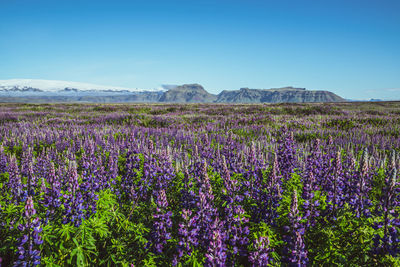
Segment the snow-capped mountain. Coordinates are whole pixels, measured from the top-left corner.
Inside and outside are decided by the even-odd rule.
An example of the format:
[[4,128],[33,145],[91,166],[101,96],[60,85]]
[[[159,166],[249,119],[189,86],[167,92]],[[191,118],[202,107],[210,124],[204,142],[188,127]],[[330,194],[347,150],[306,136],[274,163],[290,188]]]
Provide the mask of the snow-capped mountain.
[[0,80],[0,94],[6,94],[10,95],[17,94],[35,94],[33,95],[41,94],[39,95],[48,94],[52,95],[55,94],[62,94],[91,93],[89,94],[98,93],[122,93],[126,94],[133,93],[156,92],[162,92],[166,90],[161,87],[156,89],[147,89],[129,88],[112,86],[98,85],[87,83],[53,80],[27,79],[11,79],[7,80]]

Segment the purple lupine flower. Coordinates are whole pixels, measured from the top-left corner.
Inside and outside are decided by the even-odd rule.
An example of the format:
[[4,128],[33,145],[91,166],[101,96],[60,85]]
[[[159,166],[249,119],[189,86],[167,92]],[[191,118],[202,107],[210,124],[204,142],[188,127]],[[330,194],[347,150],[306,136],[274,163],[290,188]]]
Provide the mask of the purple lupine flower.
[[23,197],[24,193],[18,166],[17,161],[14,155],[12,155],[9,160],[9,163],[7,167],[7,171],[9,174],[9,179],[7,185],[11,192],[12,200],[16,203],[23,200]]
[[192,212],[186,209],[182,209],[182,216],[183,222],[179,224],[178,232],[179,242],[178,240],[177,250],[178,254],[175,258],[176,265],[180,259],[185,255],[191,255],[193,251],[193,248],[198,246],[198,240],[197,236],[198,234],[199,228],[197,224],[197,215],[192,216]]
[[208,170],[207,161],[204,161],[201,166],[200,179],[202,180],[199,180],[200,188],[202,191],[208,195],[206,196],[213,200],[214,198],[212,189],[209,178],[208,174]]
[[400,235],[398,229],[400,225],[400,215],[397,208],[400,206],[400,187],[397,178],[397,172],[396,168],[393,168],[390,176],[386,180],[386,187],[382,195],[380,208],[378,210],[378,215],[383,215],[383,221],[374,224],[375,229],[383,228],[383,237],[377,234],[375,235],[374,240],[374,246],[373,253],[380,255],[385,255],[389,254],[396,258],[400,253]]
[[171,222],[172,213],[171,211],[167,211],[168,205],[166,194],[164,190],[160,190],[157,195],[157,199],[156,204],[157,205],[155,214],[153,215],[154,221],[153,226],[154,230],[152,234],[152,242],[154,246],[155,252],[159,253],[163,253],[164,246],[167,244],[167,240],[171,239],[170,229],[172,226],[172,220]]
[[253,197],[257,204],[257,206],[253,208],[253,212],[252,221],[257,222],[263,221],[270,225],[276,225],[276,218],[278,218],[277,208],[278,208],[281,197],[281,184],[282,182],[280,173],[279,166],[277,159],[277,155],[275,155],[274,160],[271,167],[266,180],[263,179],[263,175],[261,169],[258,170],[256,188],[254,197]]
[[0,173],[2,173],[6,172],[7,168],[7,157],[5,153],[4,154],[4,149],[3,145],[0,144]]
[[336,154],[336,157],[334,161],[334,169],[331,194],[328,195],[328,200],[331,200],[332,202],[333,216],[336,217],[336,211],[341,205],[341,198],[343,187],[343,173],[341,161],[341,153],[339,150]]
[[77,171],[77,166],[76,162],[72,161],[73,162],[69,162],[68,175],[68,192],[72,193],[73,196],[79,189],[79,177]]
[[48,168],[46,177],[47,181],[50,185],[50,187],[46,189],[46,193],[45,193],[43,201],[43,205],[47,208],[46,215],[46,219],[47,221],[50,217],[51,219],[54,214],[56,209],[61,206],[61,203],[60,198],[62,194],[61,193],[61,185],[59,179],[59,178],[56,173],[55,167],[53,162],[50,162]]
[[152,140],[150,138],[148,141],[148,149],[150,153],[154,153],[154,144]]
[[256,267],[260,266],[261,267],[265,267],[272,262],[272,258],[270,254],[273,250],[270,246],[270,242],[268,237],[266,236],[260,236],[254,240],[253,247],[254,245],[254,251],[250,253],[249,260],[251,264],[251,266]]
[[359,168],[357,170],[354,164],[354,171],[350,175],[348,183],[349,183],[347,190],[348,197],[348,201],[355,213],[357,217],[360,217],[361,215],[368,216],[370,215],[369,206],[373,205],[369,199],[368,193],[371,189],[372,178],[372,174],[369,165],[369,156],[367,148],[365,148],[362,155]]
[[184,209],[193,210],[196,208],[197,198],[198,200],[195,190],[193,181],[190,178],[189,173],[186,166],[184,166],[184,170],[183,171],[184,177],[183,182],[184,186],[181,190],[180,205],[182,210]]
[[369,184],[371,183],[372,175],[370,171],[369,155],[368,150],[366,147],[363,152],[360,167],[359,196],[359,203],[357,209],[357,216],[360,216],[362,214],[369,216],[369,211],[367,208],[371,205],[371,201],[369,200],[368,195],[370,188]]
[[222,171],[221,176],[223,179],[225,187],[223,190],[227,193],[232,191],[236,190],[237,181],[232,179],[231,178],[229,170],[227,165],[226,160],[224,156],[222,156]]
[[199,247],[207,247],[210,241],[211,235],[211,225],[217,215],[217,211],[213,205],[214,197],[212,189],[209,178],[207,172],[207,163],[203,162],[200,167],[200,172],[197,182],[199,187],[197,206],[197,211],[196,215],[199,229],[197,238],[199,239]]
[[294,141],[293,132],[288,131],[287,127],[285,126],[281,128],[281,137],[278,141],[278,150],[277,154],[279,166],[282,175],[284,180],[290,179],[291,175],[298,166],[297,158],[296,153],[296,145]]
[[83,169],[81,177],[82,177],[82,181],[79,187],[82,195],[83,207],[86,210],[85,217],[89,217],[92,214],[96,212],[97,207],[96,202],[98,198],[96,193],[100,190],[104,182],[101,177],[101,171],[97,168],[101,164],[96,157],[92,156],[91,155],[90,160],[84,160],[82,165]]
[[316,207],[320,204],[316,201],[313,201],[314,191],[318,190],[320,189],[317,178],[318,176],[320,181],[326,175],[324,172],[324,161],[320,147],[320,140],[316,139],[312,148],[312,153],[307,157],[306,162],[305,170],[303,178],[303,184],[302,197],[304,201],[302,207],[304,213],[303,218],[307,219],[306,224],[306,228],[313,226],[316,222],[317,217],[320,215],[318,210]]
[[208,242],[210,237],[210,224],[212,223],[213,219],[216,214],[216,212],[213,206],[212,205],[211,199],[214,197],[210,197],[207,193],[203,193],[203,192],[200,188],[199,195],[199,200],[197,204],[198,211],[197,214],[198,219],[199,231],[198,236],[200,243],[201,246],[205,246]]
[[304,241],[305,227],[301,221],[301,216],[299,215],[297,193],[294,189],[289,215],[288,213],[289,221],[289,225],[284,227],[288,233],[284,236],[284,240],[287,243],[286,248],[286,253],[285,262],[291,265],[302,266],[306,266],[308,262],[307,252]]
[[63,223],[67,223],[72,222],[78,228],[84,218],[83,209],[83,202],[82,195],[79,189],[79,181],[78,183],[79,175],[78,177],[76,162],[71,160],[67,173],[68,177],[68,181],[67,187],[68,189],[66,194],[64,194],[64,205],[65,209],[64,212]]
[[32,174],[29,173],[32,172],[33,174],[32,163],[33,157],[32,148],[30,147],[26,144],[25,146],[24,144],[23,151],[21,161],[21,175],[25,177],[27,177]]
[[109,157],[108,168],[108,175],[109,175],[111,180],[115,179],[117,177],[118,173],[118,158],[117,153],[113,152],[115,153],[110,153]]
[[234,256],[239,254],[244,255],[246,254],[246,249],[248,242],[248,238],[249,230],[247,225],[249,221],[245,216],[245,211],[241,205],[243,197],[238,191],[237,182],[236,180],[231,179],[226,163],[224,155],[222,158],[222,169],[223,167],[222,177],[224,181],[224,199],[226,203],[224,210],[225,219],[224,224],[226,231],[227,240],[230,247],[232,251],[232,255],[228,255],[229,257],[229,264],[234,265]]
[[19,224],[18,228],[24,235],[19,240],[18,247],[18,258],[14,265],[15,266],[36,266],[40,264],[40,251],[38,250],[38,246],[43,243],[39,234],[42,230],[40,224],[39,218],[36,217],[36,211],[34,207],[32,196],[28,196],[27,199],[23,215],[25,222],[24,224]]
[[388,168],[390,170],[392,170],[396,168],[396,151],[393,149],[392,148],[389,159]]
[[197,159],[198,155],[199,157],[198,146],[196,145],[194,145],[193,154],[192,154],[195,159]]
[[226,237],[223,228],[223,223],[216,217],[211,226],[210,229],[211,236],[207,251],[205,255],[206,259],[205,266],[225,266],[226,258],[227,257],[226,252],[226,248],[225,241]]
[[27,183],[25,186],[26,187],[27,195],[34,195],[35,192],[34,192],[36,184],[36,178],[34,174],[32,162],[28,162],[26,167]]
[[[118,194],[120,198],[132,199],[131,196],[131,191],[137,192],[136,187],[137,186],[135,183],[137,175],[136,170],[141,168],[141,160],[136,150],[131,149],[133,150],[128,150],[126,158],[127,158],[126,163],[126,173],[121,176],[121,180],[120,185],[117,185],[116,188],[120,188],[116,193]],[[135,200],[138,201],[142,194],[144,194],[147,192],[144,190],[139,191],[140,195],[136,196],[135,194]],[[138,182],[141,183],[141,181]]]
[[254,142],[251,143],[248,159],[249,157],[249,163],[252,167],[253,166],[256,164],[256,151]]

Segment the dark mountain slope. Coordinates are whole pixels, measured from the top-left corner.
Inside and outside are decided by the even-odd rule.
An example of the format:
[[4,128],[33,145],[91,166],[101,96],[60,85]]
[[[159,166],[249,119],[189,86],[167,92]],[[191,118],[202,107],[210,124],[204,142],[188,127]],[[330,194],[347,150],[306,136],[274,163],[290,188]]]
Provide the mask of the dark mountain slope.
[[209,103],[214,102],[218,97],[207,92],[201,85],[197,84],[184,84],[184,85],[173,88],[164,93],[161,97],[159,101],[162,102],[185,103]]
[[317,102],[342,102],[346,100],[337,95],[331,92],[327,91],[309,91],[302,88],[284,87],[286,88],[270,89],[257,89],[241,88],[240,90],[228,91],[222,91],[215,102],[222,103],[281,103],[285,102],[294,103]]

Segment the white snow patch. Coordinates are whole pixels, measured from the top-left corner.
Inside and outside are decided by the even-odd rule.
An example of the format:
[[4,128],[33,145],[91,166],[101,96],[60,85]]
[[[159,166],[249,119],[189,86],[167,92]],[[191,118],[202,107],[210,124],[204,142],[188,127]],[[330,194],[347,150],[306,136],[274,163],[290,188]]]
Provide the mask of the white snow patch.
[[89,91],[103,91],[107,90],[116,91],[142,92],[166,91],[162,88],[152,89],[148,89],[130,88],[111,86],[102,85],[98,85],[87,83],[53,80],[29,79],[10,79],[6,80],[0,80],[0,89],[23,88],[27,88],[29,87],[39,89],[43,91],[54,92],[60,91],[66,88],[72,88],[80,90]]

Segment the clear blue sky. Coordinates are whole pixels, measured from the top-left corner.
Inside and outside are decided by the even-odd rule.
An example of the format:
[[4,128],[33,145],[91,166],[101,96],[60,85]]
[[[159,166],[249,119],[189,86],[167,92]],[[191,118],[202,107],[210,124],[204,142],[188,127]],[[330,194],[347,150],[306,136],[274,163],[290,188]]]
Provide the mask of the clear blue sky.
[[127,1],[113,0],[106,1],[72,0],[0,0],[0,79],[23,78],[64,80],[130,87],[153,88],[166,84],[201,83],[208,91],[216,93],[225,89],[230,90],[242,87],[259,88],[281,87],[289,85],[317,89],[330,90],[346,98],[359,99],[380,98],[400,100],[400,0],[299,0],[295,1],[220,0],[158,0]]

